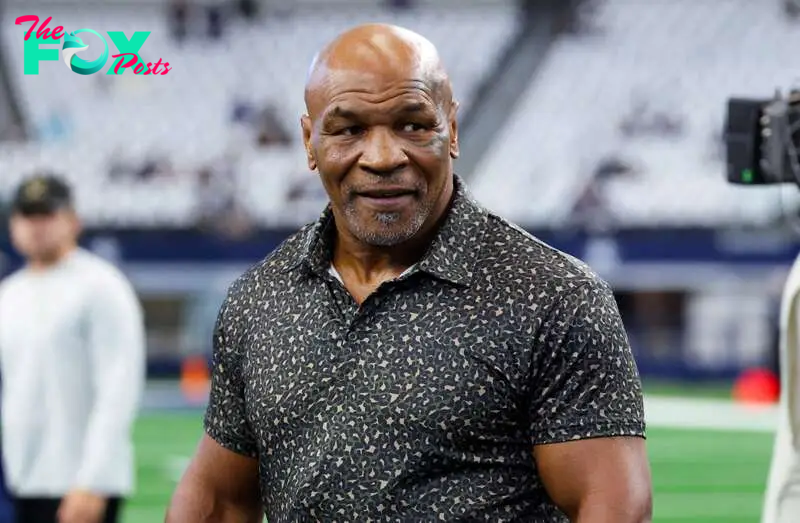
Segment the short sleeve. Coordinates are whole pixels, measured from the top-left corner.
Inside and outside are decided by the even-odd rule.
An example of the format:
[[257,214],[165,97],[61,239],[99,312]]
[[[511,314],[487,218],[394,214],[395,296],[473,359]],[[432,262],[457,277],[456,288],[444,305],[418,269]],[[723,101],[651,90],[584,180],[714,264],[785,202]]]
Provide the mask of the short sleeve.
[[594,279],[562,297],[550,312],[536,341],[531,372],[529,411],[531,441],[535,445],[602,437],[627,436],[645,436],[643,399],[640,378],[614,296],[606,283],[599,279]]
[[210,397],[204,420],[205,432],[223,447],[234,452],[251,457],[257,457],[257,448],[254,435],[246,415],[246,405],[244,393],[244,381],[242,373],[242,362],[243,354],[238,342],[241,335],[242,324],[232,313],[236,295],[230,292],[219,312],[213,333],[213,364]]

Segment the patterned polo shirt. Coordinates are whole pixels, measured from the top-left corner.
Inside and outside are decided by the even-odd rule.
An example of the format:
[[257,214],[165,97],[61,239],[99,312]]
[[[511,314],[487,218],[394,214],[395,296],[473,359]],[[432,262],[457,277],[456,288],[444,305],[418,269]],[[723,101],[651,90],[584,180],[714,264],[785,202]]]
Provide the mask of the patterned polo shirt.
[[216,324],[212,391],[205,419],[206,433],[225,448],[258,459],[263,504],[270,523],[310,521],[338,522],[517,521],[550,523],[569,521],[546,494],[531,453],[534,445],[610,436],[644,436],[643,405],[639,377],[611,289],[583,263],[543,243],[474,202],[457,176],[455,194],[448,214],[424,257],[400,278],[384,283],[359,306],[330,271],[334,225],[330,210],[291,237],[232,285]]

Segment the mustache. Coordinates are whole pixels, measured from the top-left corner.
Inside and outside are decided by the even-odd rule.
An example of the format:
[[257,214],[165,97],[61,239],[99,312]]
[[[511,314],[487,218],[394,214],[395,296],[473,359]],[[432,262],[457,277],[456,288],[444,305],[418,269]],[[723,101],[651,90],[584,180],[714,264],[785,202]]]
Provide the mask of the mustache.
[[389,194],[419,194],[423,192],[424,186],[418,182],[413,182],[398,180],[385,179],[375,183],[366,183],[346,187],[346,193],[349,198],[354,198],[360,195]]

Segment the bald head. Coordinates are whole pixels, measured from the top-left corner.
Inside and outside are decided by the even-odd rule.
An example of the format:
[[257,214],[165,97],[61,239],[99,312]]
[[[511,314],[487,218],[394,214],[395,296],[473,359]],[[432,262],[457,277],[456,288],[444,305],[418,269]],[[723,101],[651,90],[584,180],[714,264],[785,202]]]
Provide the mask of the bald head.
[[332,86],[342,74],[358,74],[367,77],[379,78],[387,82],[417,82],[425,85],[438,100],[447,104],[452,103],[452,89],[449,79],[434,45],[424,37],[405,28],[383,24],[368,24],[355,27],[340,35],[319,52],[312,63],[305,90],[305,100],[309,114],[313,116],[320,102],[319,97],[330,93]]

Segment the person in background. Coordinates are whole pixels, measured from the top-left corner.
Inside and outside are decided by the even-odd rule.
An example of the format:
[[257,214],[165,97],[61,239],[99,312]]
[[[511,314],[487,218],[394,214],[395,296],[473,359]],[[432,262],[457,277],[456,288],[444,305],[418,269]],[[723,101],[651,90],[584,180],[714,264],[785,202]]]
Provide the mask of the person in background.
[[144,384],[145,341],[142,309],[129,281],[114,266],[78,246],[80,223],[73,206],[72,191],[64,181],[54,176],[36,176],[21,183],[12,202],[10,222],[11,242],[25,260],[25,266],[0,283],[0,371],[2,375],[2,459],[18,523],[112,523],[118,521],[123,498],[131,493],[135,481],[131,432]]
[[218,40],[222,37],[224,30],[224,15],[222,6],[213,4],[206,7],[207,27],[207,33],[208,37],[214,40]]
[[784,286],[780,310],[779,353],[779,365],[781,380],[781,393],[778,408],[778,425],[774,442],[772,458],[763,505],[761,523],[796,523],[800,514],[800,389],[797,384],[800,379],[800,256],[795,261]]
[[185,41],[188,35],[188,29],[190,13],[190,9],[187,0],[171,0],[168,6],[168,17],[170,29],[175,42],[180,44]]
[[237,0],[236,5],[239,15],[246,20],[251,21],[255,20],[259,14],[259,3],[255,0]]

